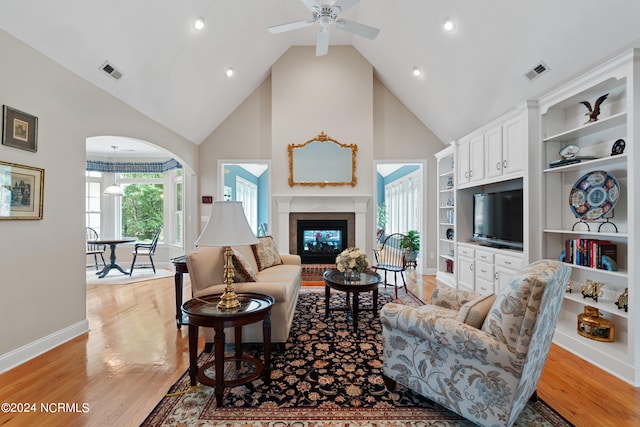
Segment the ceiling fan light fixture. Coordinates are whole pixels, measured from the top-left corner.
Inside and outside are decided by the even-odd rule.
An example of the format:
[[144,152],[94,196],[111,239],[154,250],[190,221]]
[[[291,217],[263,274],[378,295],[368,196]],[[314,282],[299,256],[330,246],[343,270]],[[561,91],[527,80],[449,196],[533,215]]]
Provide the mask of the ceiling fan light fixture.
[[443,24],[443,28],[446,32],[450,32],[454,31],[456,27],[454,22],[450,17],[449,19],[448,17],[444,19]]
[[232,68],[228,68],[225,72],[225,75],[229,78],[231,78],[234,74],[234,70]]
[[203,30],[205,26],[205,22],[203,18],[200,17],[196,19],[193,24],[193,28],[197,31],[199,31]]
[[279,25],[272,26],[267,29],[270,33],[275,34],[307,27],[316,24],[320,27],[316,40],[316,56],[322,56],[327,54],[329,43],[329,30],[332,25],[341,30],[371,40],[375,39],[380,31],[379,29],[374,27],[341,18],[341,14],[359,2],[359,0],[338,0],[334,3],[321,5],[315,0],[301,0],[311,12],[311,18]]
[[422,71],[419,67],[415,66],[412,69],[412,75],[415,77],[420,77],[423,75]]

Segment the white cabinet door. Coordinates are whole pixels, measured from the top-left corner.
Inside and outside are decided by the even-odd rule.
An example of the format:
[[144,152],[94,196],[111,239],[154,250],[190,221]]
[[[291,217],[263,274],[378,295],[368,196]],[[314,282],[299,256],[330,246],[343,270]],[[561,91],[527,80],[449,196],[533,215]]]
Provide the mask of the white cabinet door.
[[495,265],[495,279],[496,293],[499,293],[506,288],[509,283],[511,279],[517,272],[516,270],[509,269]]
[[485,162],[484,159],[484,135],[480,135],[470,139],[469,144],[470,158],[469,156],[470,170],[470,174],[469,172],[471,182],[479,181],[484,179]]
[[485,133],[485,144],[486,166],[486,178],[496,177],[502,175],[503,163],[503,143],[502,126],[498,126],[491,129]]
[[472,258],[458,257],[458,288],[469,291],[474,291],[475,285],[474,261]]
[[470,180],[470,165],[469,161],[470,155],[470,147],[468,139],[467,141],[461,142],[457,149],[456,167],[458,176],[458,180],[457,181],[458,185],[468,183]]
[[496,293],[501,292],[509,283],[511,279],[517,272],[521,270],[523,266],[523,258],[500,255],[495,255],[495,285]]
[[523,160],[526,158],[525,153],[526,149],[523,118],[519,116],[504,123],[503,128],[503,147],[502,151],[503,163],[502,167],[503,171],[503,174],[508,174],[523,171]]

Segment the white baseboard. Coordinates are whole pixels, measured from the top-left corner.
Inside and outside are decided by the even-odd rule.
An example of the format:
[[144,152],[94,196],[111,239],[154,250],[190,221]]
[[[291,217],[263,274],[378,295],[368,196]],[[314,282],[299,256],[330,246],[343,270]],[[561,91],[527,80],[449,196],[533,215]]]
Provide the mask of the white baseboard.
[[0,356],[0,373],[3,373],[44,353],[80,335],[89,331],[88,319],[84,320],[25,345]]

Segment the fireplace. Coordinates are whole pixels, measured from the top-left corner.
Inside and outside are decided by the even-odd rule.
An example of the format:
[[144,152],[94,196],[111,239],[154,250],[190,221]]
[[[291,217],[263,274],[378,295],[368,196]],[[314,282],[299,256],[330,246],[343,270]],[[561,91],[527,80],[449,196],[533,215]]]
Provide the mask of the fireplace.
[[337,255],[348,247],[355,246],[355,217],[354,213],[322,212],[315,212],[311,213],[290,213],[289,218],[289,227],[290,253],[300,255],[302,264],[333,264]]
[[302,263],[307,264],[315,264],[334,263],[337,255],[347,248],[348,229],[346,220],[298,220],[296,225],[297,231],[297,242],[296,246],[298,255],[300,255]]

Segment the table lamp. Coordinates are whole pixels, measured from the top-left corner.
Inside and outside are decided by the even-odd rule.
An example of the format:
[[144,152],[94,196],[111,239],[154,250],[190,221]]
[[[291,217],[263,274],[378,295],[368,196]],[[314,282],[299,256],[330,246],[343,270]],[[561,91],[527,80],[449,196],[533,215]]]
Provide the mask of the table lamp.
[[195,246],[208,246],[225,247],[225,257],[224,278],[226,286],[217,308],[223,310],[232,310],[239,307],[240,303],[234,290],[233,283],[234,272],[232,258],[233,252],[231,246],[250,245],[260,243],[248,224],[241,202],[229,201],[215,201],[212,206],[212,213],[202,233],[195,242]]

